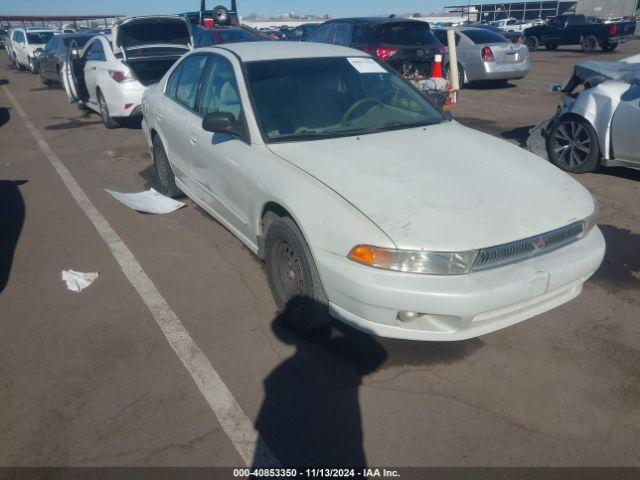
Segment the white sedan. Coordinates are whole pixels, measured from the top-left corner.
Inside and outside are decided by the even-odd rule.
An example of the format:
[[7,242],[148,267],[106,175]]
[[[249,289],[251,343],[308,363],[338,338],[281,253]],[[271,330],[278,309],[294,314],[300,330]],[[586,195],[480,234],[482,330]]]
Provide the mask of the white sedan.
[[359,50],[311,43],[272,42],[235,44],[197,50],[184,56],[143,98],[143,126],[162,191],[171,197],[185,193],[238,237],[252,251],[265,261],[269,285],[284,316],[297,328],[311,328],[328,321],[328,313],[361,330],[382,336],[419,340],[462,340],[500,329],[554,308],[576,297],[603,260],[604,238],[595,224],[597,209],[593,196],[576,181],[547,162],[511,144],[452,122],[400,76]]
[[110,129],[117,128],[122,118],[140,117],[141,113],[140,101],[145,90],[149,85],[160,80],[171,66],[192,46],[189,28],[185,20],[177,16],[146,16],[127,18],[115,25],[112,35],[99,35],[89,41],[80,52],[73,40],[68,49],[68,57],[62,69],[62,81],[70,102],[76,102],[99,113],[105,126]]

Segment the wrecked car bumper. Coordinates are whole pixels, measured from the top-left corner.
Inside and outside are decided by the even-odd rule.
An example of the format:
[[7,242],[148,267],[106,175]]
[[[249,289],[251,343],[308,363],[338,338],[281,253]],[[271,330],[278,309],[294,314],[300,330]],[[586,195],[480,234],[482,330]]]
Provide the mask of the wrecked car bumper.
[[[585,238],[545,255],[503,267],[456,276],[425,275],[386,271],[363,266],[331,253],[321,251],[316,254],[319,270],[329,301],[332,315],[360,330],[380,336],[404,339],[434,341],[452,341],[468,339],[501,329],[547,311],[571,300],[580,294],[583,284],[600,266],[605,252],[605,242],[602,234],[596,226]],[[405,322],[399,320],[399,312],[417,312],[416,318]]]

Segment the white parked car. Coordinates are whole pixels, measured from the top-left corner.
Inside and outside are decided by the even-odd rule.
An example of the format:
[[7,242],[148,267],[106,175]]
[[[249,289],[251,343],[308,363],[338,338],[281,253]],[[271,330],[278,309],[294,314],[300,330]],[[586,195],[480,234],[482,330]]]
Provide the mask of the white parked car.
[[12,29],[10,39],[11,44],[9,50],[12,54],[11,60],[19,70],[29,69],[33,74],[37,73],[37,63],[35,60],[35,54],[37,49],[42,49],[49,40],[58,31],[50,28],[32,28],[16,28]]
[[585,61],[576,65],[573,74],[560,90],[566,94],[561,107],[545,129],[548,156],[553,163],[564,170],[573,173],[584,173],[594,171],[599,165],[608,166],[619,166],[636,169],[640,169],[640,136],[638,132],[640,121],[640,58],[633,56],[618,62]]
[[142,95],[149,85],[160,80],[168,69],[192,46],[190,31],[186,20],[177,16],[149,16],[127,18],[114,27],[111,35],[99,35],[85,45],[79,54],[73,55],[76,50],[72,45],[68,48],[69,56],[62,70],[62,79],[70,102],[77,102],[99,113],[106,128],[115,128],[119,126],[119,119],[141,116],[140,106]]
[[459,340],[485,334],[549,310],[576,297],[603,260],[604,238],[595,224],[597,209],[592,195],[576,181],[537,156],[511,144],[453,122],[396,73],[359,50],[330,45],[292,42],[254,42],[199,49],[183,57],[162,80],[144,93],[142,127],[151,150],[161,191],[171,197],[185,193],[238,237],[253,252],[265,261],[269,285],[284,316],[297,328],[309,328],[328,321],[327,312],[361,330],[382,336],[420,340]]

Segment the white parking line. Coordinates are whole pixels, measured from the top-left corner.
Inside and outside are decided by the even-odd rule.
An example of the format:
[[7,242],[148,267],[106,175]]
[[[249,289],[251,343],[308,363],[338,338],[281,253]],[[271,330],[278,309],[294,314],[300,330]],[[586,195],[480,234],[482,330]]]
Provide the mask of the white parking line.
[[182,323],[146,273],[133,254],[88,197],[55,152],[53,151],[7,87],[3,84],[2,89],[12,103],[28,130],[79,206],[93,224],[115,258],[124,274],[146,305],[171,346],[193,379],[231,441],[246,464],[260,466],[278,466],[279,462],[264,443],[256,430],[206,356],[195,343]]

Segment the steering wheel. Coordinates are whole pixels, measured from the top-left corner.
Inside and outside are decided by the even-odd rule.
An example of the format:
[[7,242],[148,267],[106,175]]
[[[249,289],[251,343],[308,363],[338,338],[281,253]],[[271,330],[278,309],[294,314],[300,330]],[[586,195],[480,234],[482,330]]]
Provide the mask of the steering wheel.
[[376,98],[372,97],[366,97],[355,102],[345,113],[340,123],[340,124],[344,124],[348,122],[353,113],[362,105],[370,103],[374,104],[368,111],[375,106],[384,106],[383,102]]

